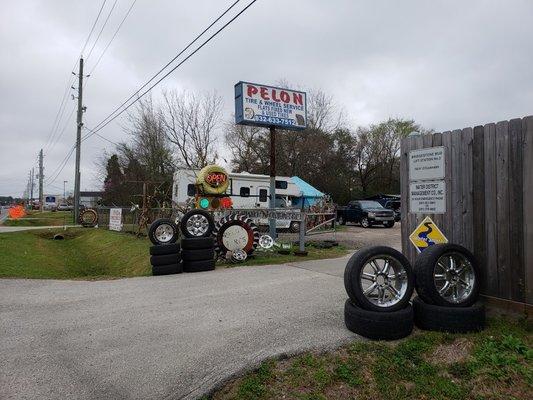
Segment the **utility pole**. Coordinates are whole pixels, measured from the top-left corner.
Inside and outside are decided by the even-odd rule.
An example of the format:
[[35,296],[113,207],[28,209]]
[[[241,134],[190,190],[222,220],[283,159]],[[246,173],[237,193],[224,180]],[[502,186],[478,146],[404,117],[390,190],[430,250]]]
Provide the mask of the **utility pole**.
[[[276,162],[275,139],[275,135],[276,131],[274,126],[271,126],[270,129],[270,208],[272,213],[276,207],[276,187],[275,183],[276,175]],[[270,217],[269,222],[269,233],[272,238],[276,239],[276,217]]]
[[75,176],[74,195],[74,221],[76,224],[79,219],[80,191],[80,158],[81,136],[81,131],[83,124],[82,120],[83,112],[82,96],[83,86],[83,58],[80,58],[79,64],[78,83],[78,98],[77,121],[76,144]]
[[34,169],[33,166],[31,171],[30,188],[30,201],[33,208],[33,200],[34,182]]
[[41,149],[39,153],[39,203],[40,211],[43,212],[44,208],[44,203],[43,182],[44,177],[43,158],[43,150]]
[[64,180],[63,182],[64,186],[63,195],[63,202],[66,203],[66,183],[69,181]]

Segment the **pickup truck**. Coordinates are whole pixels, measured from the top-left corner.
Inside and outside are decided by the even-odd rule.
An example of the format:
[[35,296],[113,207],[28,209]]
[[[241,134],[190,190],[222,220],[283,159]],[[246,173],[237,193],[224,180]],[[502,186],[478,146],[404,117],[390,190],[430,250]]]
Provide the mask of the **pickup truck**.
[[376,201],[368,200],[356,200],[354,201],[350,201],[346,207],[339,207],[337,210],[337,220],[339,224],[344,225],[349,222],[359,223],[364,228],[370,228],[372,225],[381,224],[388,228],[393,227],[395,222],[395,215],[394,211],[386,208]]

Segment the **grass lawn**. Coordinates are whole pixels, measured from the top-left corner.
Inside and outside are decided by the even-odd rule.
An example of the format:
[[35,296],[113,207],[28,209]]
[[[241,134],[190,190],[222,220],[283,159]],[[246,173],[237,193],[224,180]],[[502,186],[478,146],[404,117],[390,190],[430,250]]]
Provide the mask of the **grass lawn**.
[[10,219],[5,220],[3,223],[4,226],[52,226],[73,225],[73,216],[72,212],[68,211],[58,211],[54,212],[48,211],[40,212],[35,210],[33,211],[28,211],[28,214],[23,218],[14,220]]
[[[119,277],[151,276],[151,267],[149,257],[149,248],[151,244],[146,237],[138,238],[132,234],[116,232],[103,229],[77,228],[62,229],[61,228],[25,231],[0,234],[0,277],[71,279],[107,279]],[[257,251],[254,256],[242,264],[220,264],[220,268],[237,266],[275,264],[313,259],[338,257],[347,253],[341,245],[330,249],[319,249],[309,246],[309,257],[302,257]],[[52,240],[55,233],[63,233],[65,240]]]
[[454,400],[471,399],[501,400],[506,399],[531,399],[533,391],[533,338],[531,327],[526,320],[489,319],[489,326],[484,332],[473,334],[450,334],[417,331],[406,339],[392,343],[360,341],[325,354],[306,353],[299,356],[279,361],[271,360],[263,363],[257,370],[231,382],[207,399],[223,400],[232,399],[246,400],[273,399],[299,399],[303,400],[350,399],[366,400],[383,399],[399,400],[418,399]]

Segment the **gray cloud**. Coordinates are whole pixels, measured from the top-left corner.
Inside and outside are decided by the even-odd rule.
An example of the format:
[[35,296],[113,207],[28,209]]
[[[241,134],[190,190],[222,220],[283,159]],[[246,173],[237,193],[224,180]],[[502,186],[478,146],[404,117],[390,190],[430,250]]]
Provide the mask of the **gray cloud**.
[[[354,125],[376,122],[389,116],[411,117],[427,127],[442,131],[531,114],[533,101],[532,2],[526,0],[498,1],[437,1],[259,0],[253,7],[165,81],[161,88],[183,88],[191,90],[217,90],[224,99],[228,120],[233,108],[233,86],[239,79],[271,84],[282,78],[302,88],[320,88],[332,94]],[[35,164],[37,153],[46,141],[73,64],[100,6],[100,1],[30,0],[22,2],[5,2],[0,19],[0,39],[3,53],[0,74],[0,194],[20,195],[25,186],[27,171]],[[223,10],[232,1],[203,0],[188,2],[138,0],[129,18],[87,84],[84,102],[88,108],[85,118],[86,125],[91,128],[132,93]],[[112,145],[93,136],[82,145],[82,188],[97,188],[93,161]],[[46,175],[51,174],[75,140],[74,115],[67,123],[62,139],[45,153]],[[120,0],[87,65],[90,69],[130,4],[130,0]],[[47,192],[59,192],[64,179],[72,186],[74,157]],[[118,120],[100,132],[114,141],[125,140]],[[69,99],[66,114],[75,106]],[[154,91],[154,99],[159,97],[160,88]],[[109,0],[103,15],[113,2]]]

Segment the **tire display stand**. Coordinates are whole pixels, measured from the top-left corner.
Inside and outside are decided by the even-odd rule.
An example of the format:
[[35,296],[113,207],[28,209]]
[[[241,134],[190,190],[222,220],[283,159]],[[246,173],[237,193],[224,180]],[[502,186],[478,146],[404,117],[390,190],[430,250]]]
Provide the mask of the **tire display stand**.
[[152,267],[152,273],[154,276],[163,275],[175,274],[183,272],[183,266],[180,253],[180,245],[177,243],[169,243],[171,244],[157,245],[150,246],[150,260]]
[[182,250],[181,254],[183,261],[183,272],[197,272],[210,271],[215,269],[215,245],[214,238],[210,237],[200,237],[196,238],[182,238],[181,244]]

